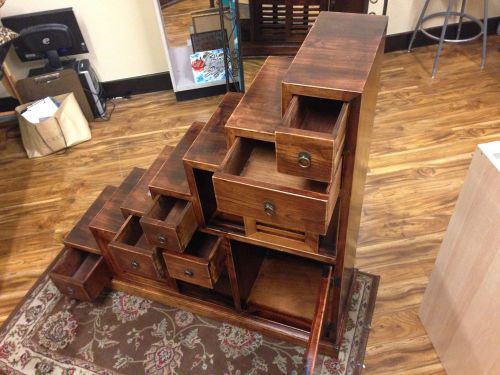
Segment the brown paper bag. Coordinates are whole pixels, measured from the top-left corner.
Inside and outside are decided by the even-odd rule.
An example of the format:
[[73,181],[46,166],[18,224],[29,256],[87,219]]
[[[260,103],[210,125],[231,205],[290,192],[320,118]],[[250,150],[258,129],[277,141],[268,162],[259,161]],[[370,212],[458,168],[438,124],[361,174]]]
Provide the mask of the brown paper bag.
[[31,123],[21,115],[21,112],[32,103],[26,103],[15,108],[19,123],[23,144],[29,158],[44,156],[72,146],[91,139],[91,133],[88,123],[79,106],[73,93],[60,95],[54,97],[62,104],[51,118],[44,120],[37,124]]

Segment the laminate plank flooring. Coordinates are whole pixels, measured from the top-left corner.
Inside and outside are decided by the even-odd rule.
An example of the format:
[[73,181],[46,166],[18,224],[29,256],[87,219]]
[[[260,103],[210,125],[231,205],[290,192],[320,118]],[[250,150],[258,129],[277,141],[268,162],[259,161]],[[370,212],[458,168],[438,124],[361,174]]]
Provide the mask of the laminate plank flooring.
[[[430,276],[434,261],[469,165],[476,144],[500,139],[500,55],[497,49],[500,38],[492,35],[489,39],[488,59],[484,70],[480,71],[480,43],[456,46],[446,45],[440,63],[440,68],[435,80],[430,79],[435,46],[420,48],[409,54],[402,52],[390,53],[384,57],[358,246],[357,263],[359,269],[382,276],[365,361],[365,374],[445,374],[438,358],[417,316],[417,311]],[[221,96],[176,103],[172,91],[135,96],[131,100],[116,101],[116,107],[110,122],[92,122],[92,140],[72,148],[63,154],[30,160],[26,158],[20,139],[12,129],[0,128],[0,324],[6,318],[62,246],[62,239],[107,184],[118,185],[133,167],[147,168],[166,144],[175,145],[193,121],[207,121],[221,99]],[[248,86],[264,60],[246,60],[245,67]]]

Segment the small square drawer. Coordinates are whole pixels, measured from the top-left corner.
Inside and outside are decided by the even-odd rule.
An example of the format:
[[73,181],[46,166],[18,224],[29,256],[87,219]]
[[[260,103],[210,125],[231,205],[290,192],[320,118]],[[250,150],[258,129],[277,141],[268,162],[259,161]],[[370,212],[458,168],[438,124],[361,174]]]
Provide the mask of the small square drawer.
[[140,222],[148,242],[164,249],[183,252],[197,228],[197,223],[192,204],[191,202],[171,197],[163,196],[156,196],[151,207],[145,215],[141,218]]
[[330,181],[338,166],[344,146],[349,108],[349,103],[339,101],[301,96],[294,96],[291,101],[283,117],[283,126],[278,128],[275,133],[277,160],[277,168],[279,172],[325,182]]
[[236,138],[220,168],[213,176],[214,186],[218,210],[227,213],[246,217],[282,228],[325,235],[328,227],[339,192],[340,184],[340,167],[330,182],[321,182],[278,172],[276,168],[276,156],[274,143],[242,138]]
[[112,259],[120,274],[132,274],[155,280],[161,280],[164,275],[164,269],[159,257],[156,247],[148,243],[139,222],[139,217],[130,214],[118,233],[108,246]]
[[60,291],[62,293],[79,300],[88,301],[94,300],[100,293],[104,287],[108,285],[112,277],[103,257],[95,254],[69,248],[65,248],[59,260],[49,273],[50,278]]
[[212,289],[217,281],[224,266],[225,256],[225,252],[222,243],[222,239],[212,235],[197,232],[193,237],[184,253],[180,253],[169,251],[164,251],[163,255],[167,269],[171,277],[197,285]]

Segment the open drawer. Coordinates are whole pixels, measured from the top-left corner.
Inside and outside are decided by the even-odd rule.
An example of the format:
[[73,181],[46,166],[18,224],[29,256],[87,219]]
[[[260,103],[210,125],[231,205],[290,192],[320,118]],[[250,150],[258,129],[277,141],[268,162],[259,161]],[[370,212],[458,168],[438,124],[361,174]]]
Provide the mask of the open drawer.
[[102,256],[82,251],[69,248],[65,248],[59,260],[50,272],[49,276],[52,281],[62,293],[77,299],[87,301],[94,300],[100,293],[104,287],[108,285],[112,277],[110,272]]
[[221,273],[224,267],[225,253],[222,243],[222,238],[204,233],[196,232],[185,251],[181,253],[169,251],[164,251],[163,255],[169,275],[173,278],[201,286],[212,289],[218,280]]
[[274,143],[242,138],[236,139],[219,169],[213,176],[214,186],[218,209],[222,212],[252,218],[256,220],[283,228],[325,235],[326,233],[339,192],[341,171],[339,167],[330,182],[319,182],[296,176],[281,173],[276,170],[276,156]]
[[197,223],[192,204],[191,202],[176,198],[158,195],[154,200],[152,205],[146,214],[141,218],[140,223],[143,229],[148,242],[162,248],[170,250],[183,252],[197,228]]
[[118,270],[121,275],[132,274],[155,280],[163,280],[164,276],[164,269],[162,264],[156,247],[148,243],[139,222],[140,217],[130,215],[120,229],[120,230],[108,246],[110,254]]
[[277,129],[275,135],[276,143],[277,165],[278,171],[284,173],[320,181],[330,181],[337,168],[340,161],[345,140],[348,114],[349,110],[349,103],[333,100],[294,95],[283,117],[283,126]]

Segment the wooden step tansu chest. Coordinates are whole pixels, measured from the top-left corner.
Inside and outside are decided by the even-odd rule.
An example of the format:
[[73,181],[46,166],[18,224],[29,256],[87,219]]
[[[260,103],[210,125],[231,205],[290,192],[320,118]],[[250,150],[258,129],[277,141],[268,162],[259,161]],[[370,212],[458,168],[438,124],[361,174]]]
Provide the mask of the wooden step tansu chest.
[[269,57],[246,94],[227,93],[207,123],[194,123],[174,149],[166,147],[147,171],[135,168],[118,188],[107,187],[65,240],[64,252],[49,275],[62,292],[83,300],[92,300],[105,286],[142,296],[306,346],[305,373],[312,372],[318,351],[335,356],[343,329],[345,306],[356,270],[354,264],[367,164],[387,21],[385,17],[324,12],[320,14],[295,58]]

